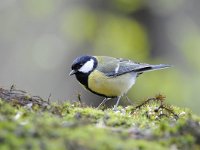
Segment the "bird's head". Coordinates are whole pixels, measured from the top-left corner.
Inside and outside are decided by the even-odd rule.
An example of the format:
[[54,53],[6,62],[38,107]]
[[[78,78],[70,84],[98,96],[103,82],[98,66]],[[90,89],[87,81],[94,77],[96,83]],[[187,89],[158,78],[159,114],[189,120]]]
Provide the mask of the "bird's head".
[[85,55],[83,56],[77,57],[73,62],[71,68],[72,70],[69,75],[71,75],[75,74],[75,75],[79,73],[88,74],[91,72],[96,68],[97,64],[97,59],[95,57],[87,55]]

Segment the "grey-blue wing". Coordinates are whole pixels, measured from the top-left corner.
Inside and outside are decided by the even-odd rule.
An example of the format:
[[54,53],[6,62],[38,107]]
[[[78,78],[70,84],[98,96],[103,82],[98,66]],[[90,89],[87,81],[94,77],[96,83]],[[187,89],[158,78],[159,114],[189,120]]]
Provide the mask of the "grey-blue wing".
[[141,74],[145,69],[149,69],[152,67],[148,64],[144,64],[135,62],[128,60],[123,59],[119,59],[119,61],[118,68],[114,69],[116,70],[106,74],[108,75],[106,76],[117,76],[128,73],[133,72]]
[[97,69],[98,70],[104,73],[106,76],[113,77],[117,76],[131,72],[135,72],[140,74],[146,69],[151,69],[151,65],[147,64],[144,64],[131,61],[127,59],[116,58],[104,56],[100,56],[99,62],[100,60],[100,62]]

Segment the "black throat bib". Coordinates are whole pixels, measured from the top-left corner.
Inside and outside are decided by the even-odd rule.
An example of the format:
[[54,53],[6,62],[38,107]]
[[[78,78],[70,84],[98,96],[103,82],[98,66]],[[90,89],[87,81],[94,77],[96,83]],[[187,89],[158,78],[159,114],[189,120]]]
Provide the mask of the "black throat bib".
[[85,74],[87,73],[83,73],[79,72],[77,73],[75,74],[77,75],[75,75],[78,81],[88,89],[88,79],[89,73]]

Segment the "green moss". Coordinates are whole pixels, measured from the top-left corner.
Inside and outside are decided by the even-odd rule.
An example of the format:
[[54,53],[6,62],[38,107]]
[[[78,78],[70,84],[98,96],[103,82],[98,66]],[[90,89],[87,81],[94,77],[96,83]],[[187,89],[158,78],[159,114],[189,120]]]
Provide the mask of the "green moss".
[[135,107],[129,106],[125,108],[121,107],[118,107],[118,111],[114,111],[111,109],[100,110],[90,107],[83,107],[78,103],[71,104],[66,102],[62,104],[49,104],[44,106],[35,103],[32,105],[22,105],[1,99],[0,102],[0,150],[17,149],[46,149],[50,150],[59,149],[93,149],[97,150],[108,149],[114,149],[125,150],[134,149],[145,150],[151,148],[161,150],[172,148],[185,149],[198,149],[200,144],[199,137],[200,139],[200,117],[193,114],[189,110],[170,106],[165,106],[170,110],[158,108],[161,102],[157,101],[150,102],[136,109]]

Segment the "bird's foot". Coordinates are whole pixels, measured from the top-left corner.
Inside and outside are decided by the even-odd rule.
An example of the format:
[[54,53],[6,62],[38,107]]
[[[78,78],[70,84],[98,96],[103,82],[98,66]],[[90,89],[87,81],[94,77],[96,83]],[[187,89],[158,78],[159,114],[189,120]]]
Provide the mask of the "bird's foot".
[[119,109],[118,110],[117,105],[114,105],[113,111],[117,112]]

